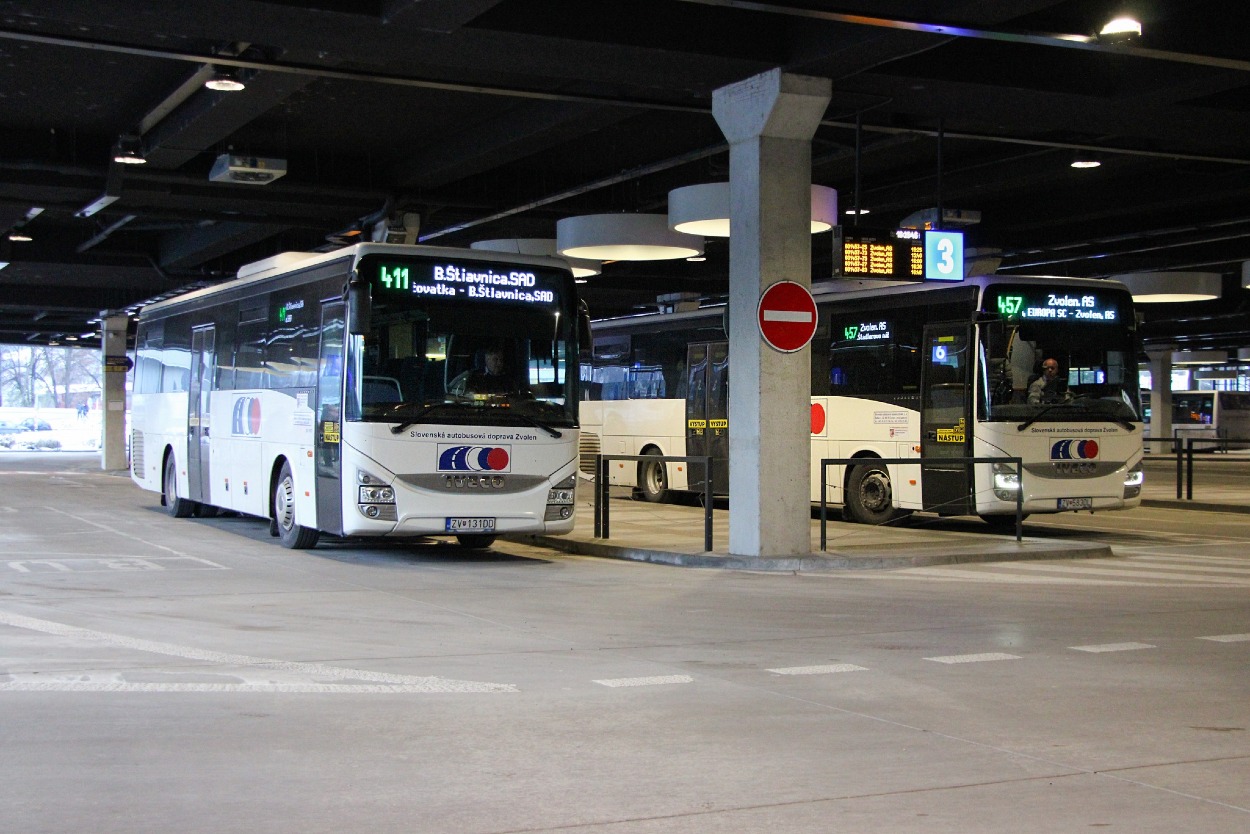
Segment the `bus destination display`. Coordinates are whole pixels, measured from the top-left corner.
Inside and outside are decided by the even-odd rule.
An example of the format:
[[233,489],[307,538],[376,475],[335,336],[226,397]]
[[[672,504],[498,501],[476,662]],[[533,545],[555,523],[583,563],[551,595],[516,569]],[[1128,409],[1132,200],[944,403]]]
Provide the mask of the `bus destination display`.
[[1094,323],[1113,323],[1119,321],[1119,312],[1115,300],[1093,292],[1040,292],[1034,289],[1017,292],[1004,287],[993,299],[988,299],[987,310],[997,312],[1007,320],[1087,322]]
[[514,269],[469,263],[456,263],[444,261],[402,261],[371,260],[361,265],[361,274],[369,277],[376,291],[389,294],[406,294],[451,299],[546,306],[558,304],[557,284],[539,270],[522,266]]

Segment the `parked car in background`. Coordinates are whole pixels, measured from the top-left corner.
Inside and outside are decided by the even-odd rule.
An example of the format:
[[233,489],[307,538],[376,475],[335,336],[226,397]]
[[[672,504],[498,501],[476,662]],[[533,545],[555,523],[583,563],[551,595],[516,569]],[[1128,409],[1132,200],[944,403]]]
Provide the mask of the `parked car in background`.
[[51,431],[52,427],[47,421],[35,418],[27,418],[18,424],[18,431]]
[[15,434],[25,431],[27,430],[20,425],[0,420],[0,435]]

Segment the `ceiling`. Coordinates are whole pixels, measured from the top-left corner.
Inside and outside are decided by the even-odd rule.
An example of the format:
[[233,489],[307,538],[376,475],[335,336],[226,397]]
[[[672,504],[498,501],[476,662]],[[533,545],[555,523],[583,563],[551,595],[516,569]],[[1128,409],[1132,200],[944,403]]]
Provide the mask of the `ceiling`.
[[[1151,309],[1143,329],[1150,341],[1198,348],[1250,346],[1250,291],[1241,289],[1241,266],[1250,256],[1250,15],[1247,4],[1144,0],[853,0],[779,3],[714,0],[0,0],[0,228],[27,233],[33,240],[0,243],[0,343],[92,343],[99,314],[231,277],[240,265],[284,251],[324,249],[418,216],[420,242],[456,247],[492,238],[553,238],[558,218],[612,212],[664,212],[671,188],[727,178],[728,151],[711,113],[712,91],[773,68],[831,79],[834,94],[813,142],[813,182],[838,189],[841,206],[869,209],[861,223],[883,228],[933,206],[981,212],[981,221],[964,229],[969,247],[1002,251],[1001,273],[1094,276],[1171,269],[1221,272],[1226,290],[1218,302]],[[654,307],[658,295],[684,291],[714,298],[727,292],[727,246],[710,238],[706,262],[611,263],[581,288],[595,318]],[[223,153],[285,160],[287,174],[263,186],[209,181],[212,164]],[[1126,46],[1089,38],[1123,9],[1142,21],[1143,37]],[[203,89],[210,63],[241,70],[248,89],[231,94]],[[122,136],[138,136],[148,163],[139,167],[109,162]],[[832,235],[813,237],[813,279],[830,276]],[[1098,153],[1103,166],[1086,171],[1068,167],[1076,150]]]

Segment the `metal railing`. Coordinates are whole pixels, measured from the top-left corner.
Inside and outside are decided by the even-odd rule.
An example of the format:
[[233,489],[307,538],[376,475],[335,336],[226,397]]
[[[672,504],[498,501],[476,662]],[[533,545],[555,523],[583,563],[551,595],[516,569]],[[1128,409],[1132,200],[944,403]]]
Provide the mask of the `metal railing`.
[[606,465],[609,460],[621,460],[643,462],[699,462],[705,465],[704,489],[702,493],[704,509],[704,550],[710,552],[713,548],[712,520],[713,516],[713,497],[712,493],[713,471],[713,458],[709,456],[622,455],[598,454],[596,458],[596,477],[594,511],[594,537],[608,539],[610,534],[609,489],[609,479]]
[[[1216,446],[1211,450],[1228,451],[1229,444],[1245,444],[1250,447],[1250,438],[1214,437],[1210,438],[1182,437],[1177,436],[1169,438],[1143,438],[1143,443],[1164,443],[1172,445],[1171,453],[1176,459],[1176,500],[1193,500],[1194,459],[1195,443],[1200,449]],[[1209,462],[1221,461],[1231,463],[1245,462],[1243,458],[1210,458]]]
[[827,518],[828,467],[832,465],[858,466],[863,465],[919,465],[924,462],[935,462],[965,464],[988,463],[1006,463],[1015,465],[1019,487],[1016,491],[1016,541],[1022,541],[1023,501],[1023,476],[1022,457],[989,457],[893,458],[859,457],[857,458],[827,458],[821,460],[820,542],[820,550],[827,550],[827,536],[826,532]]

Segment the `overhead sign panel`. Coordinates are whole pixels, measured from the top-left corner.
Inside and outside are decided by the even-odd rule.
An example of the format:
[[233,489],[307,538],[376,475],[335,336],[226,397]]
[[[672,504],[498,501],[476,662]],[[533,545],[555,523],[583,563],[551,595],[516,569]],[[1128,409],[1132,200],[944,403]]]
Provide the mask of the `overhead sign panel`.
[[[917,229],[872,229],[860,227],[841,227],[839,236],[834,236],[835,277],[866,279],[912,281],[933,280],[954,281],[963,280],[963,236],[961,232],[937,231],[924,231]],[[840,269],[837,262],[840,256]]]

